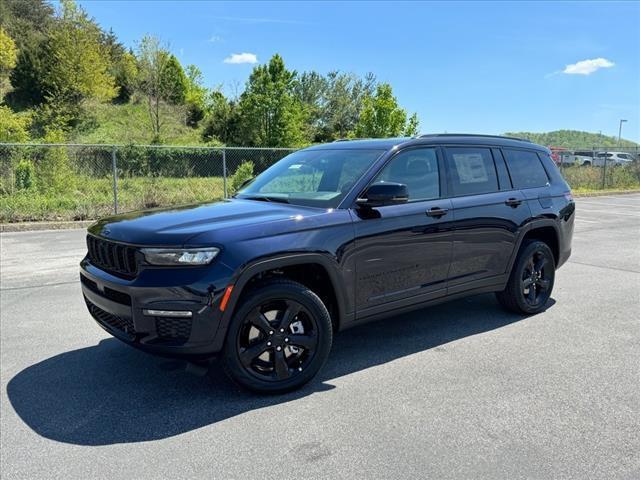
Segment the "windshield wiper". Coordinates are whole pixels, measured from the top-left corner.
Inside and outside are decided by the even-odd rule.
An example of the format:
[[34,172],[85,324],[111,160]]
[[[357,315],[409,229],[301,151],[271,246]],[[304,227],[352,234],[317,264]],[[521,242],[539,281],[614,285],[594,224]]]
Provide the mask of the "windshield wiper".
[[261,201],[270,202],[285,203],[289,203],[288,199],[281,197],[269,196],[263,195],[265,196],[259,195],[255,195],[251,196],[247,196],[237,197],[243,199]]

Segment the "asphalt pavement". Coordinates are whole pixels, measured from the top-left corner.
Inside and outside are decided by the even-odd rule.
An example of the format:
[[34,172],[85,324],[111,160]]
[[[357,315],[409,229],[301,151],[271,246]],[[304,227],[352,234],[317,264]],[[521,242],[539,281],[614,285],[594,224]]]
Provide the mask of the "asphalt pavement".
[[491,294],[478,296],[392,318],[341,333],[337,336],[329,361],[317,380],[294,394],[265,398],[238,390],[219,372],[210,379],[186,372],[181,362],[149,356],[111,338],[91,321],[81,296],[77,265],[85,250],[83,230],[6,233],[0,235],[0,378],[0,474],[3,479],[201,478],[240,479],[265,478],[438,478],[563,478],[640,479],[640,194],[578,199],[573,256],[557,273],[555,290],[546,312],[526,318],[502,311]]

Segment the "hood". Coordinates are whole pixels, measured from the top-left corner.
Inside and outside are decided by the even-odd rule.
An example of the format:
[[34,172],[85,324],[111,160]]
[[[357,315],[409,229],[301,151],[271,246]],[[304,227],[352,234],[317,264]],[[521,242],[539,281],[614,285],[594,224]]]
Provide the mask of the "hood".
[[188,244],[190,239],[200,234],[217,230],[234,228],[290,219],[300,215],[307,216],[323,213],[323,210],[286,204],[236,199],[230,199],[221,202],[139,211],[108,217],[100,220],[87,229],[91,234],[117,241],[140,245],[159,245],[174,246]]

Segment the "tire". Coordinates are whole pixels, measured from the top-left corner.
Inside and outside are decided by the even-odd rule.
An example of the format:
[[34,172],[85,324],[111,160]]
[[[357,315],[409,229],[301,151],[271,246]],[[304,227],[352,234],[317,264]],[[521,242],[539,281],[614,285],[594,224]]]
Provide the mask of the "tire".
[[505,289],[495,294],[499,302],[506,309],[516,313],[530,315],[538,313],[544,310],[553,289],[555,276],[555,261],[552,251],[546,243],[536,240],[528,240],[523,242],[513,267]]
[[299,388],[311,380],[326,362],[331,348],[333,331],[331,319],[326,307],[319,297],[304,285],[288,280],[272,279],[253,290],[241,301],[230,323],[223,354],[223,364],[226,373],[235,383],[254,392],[275,394],[288,392]]

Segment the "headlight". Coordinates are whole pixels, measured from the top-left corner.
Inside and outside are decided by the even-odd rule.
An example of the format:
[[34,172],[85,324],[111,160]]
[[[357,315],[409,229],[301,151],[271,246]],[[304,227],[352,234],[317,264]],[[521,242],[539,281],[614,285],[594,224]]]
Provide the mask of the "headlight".
[[194,249],[174,249],[152,248],[145,248],[141,249],[146,261],[150,264],[155,265],[203,265],[208,264],[216,257],[220,249],[213,247],[208,248]]

